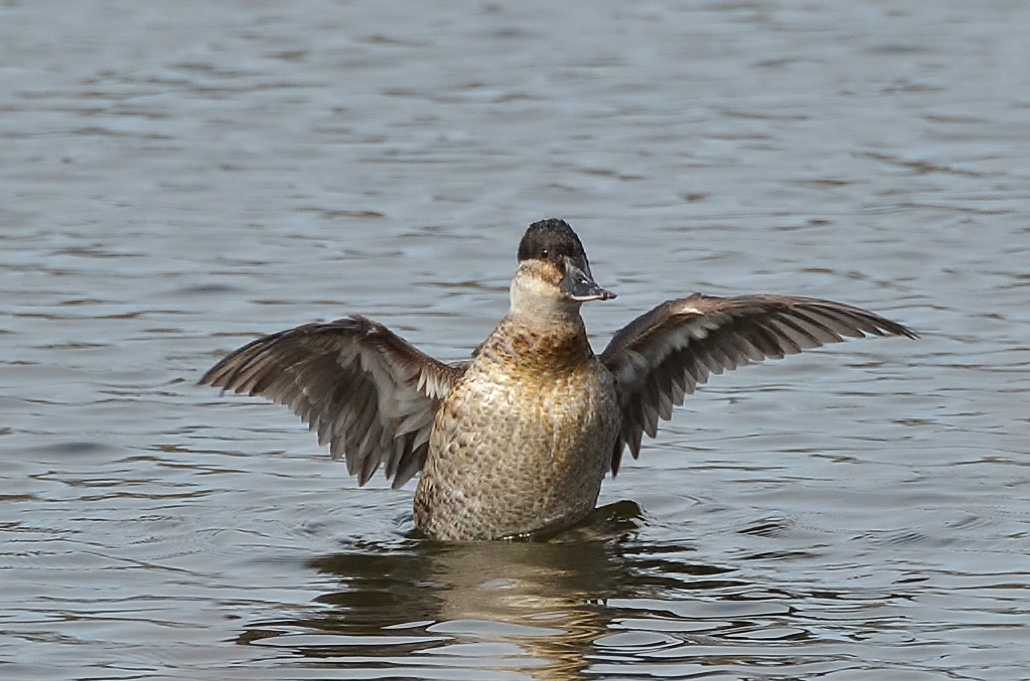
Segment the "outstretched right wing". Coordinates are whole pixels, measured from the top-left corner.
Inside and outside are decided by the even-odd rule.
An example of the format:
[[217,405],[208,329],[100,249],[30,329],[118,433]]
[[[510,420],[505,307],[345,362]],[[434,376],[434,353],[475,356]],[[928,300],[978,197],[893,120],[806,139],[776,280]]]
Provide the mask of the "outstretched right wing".
[[440,403],[465,370],[469,363],[448,365],[426,355],[382,325],[357,315],[327,323],[309,324],[260,338],[226,356],[200,379],[200,383],[251,395],[261,395],[290,408],[318,434],[319,445],[329,443],[332,458],[345,457],[349,474],[358,476],[359,484],[365,484],[382,464],[395,489],[401,486],[423,467],[427,451],[430,431]]

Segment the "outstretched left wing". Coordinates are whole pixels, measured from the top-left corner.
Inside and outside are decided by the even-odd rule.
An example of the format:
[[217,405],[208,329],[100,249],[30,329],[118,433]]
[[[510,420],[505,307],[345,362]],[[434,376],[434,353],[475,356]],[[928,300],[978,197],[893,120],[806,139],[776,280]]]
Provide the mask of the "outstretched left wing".
[[853,337],[898,335],[916,339],[916,333],[906,327],[863,309],[822,299],[773,295],[752,295],[727,298],[695,294],[686,298],[668,301],[639,317],[616,334],[599,358],[617,379],[623,424],[612,455],[611,471],[617,473],[624,447],[628,444],[634,458],[638,457],[643,433],[655,438],[659,419],[670,420],[673,407],[678,405],[713,373],[717,374],[769,358],[777,358]]

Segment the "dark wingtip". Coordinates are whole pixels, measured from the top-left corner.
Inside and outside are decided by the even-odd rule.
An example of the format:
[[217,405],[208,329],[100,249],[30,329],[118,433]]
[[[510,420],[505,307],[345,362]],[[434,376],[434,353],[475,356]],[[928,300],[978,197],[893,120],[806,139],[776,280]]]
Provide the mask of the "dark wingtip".
[[915,340],[920,339],[920,334],[914,330],[906,326],[895,323],[895,328],[887,329],[898,335]]
[[869,313],[871,317],[871,321],[875,322],[875,328],[884,336],[896,336],[903,337],[915,340],[920,338],[920,335],[914,330],[904,325],[885,318],[879,315]]

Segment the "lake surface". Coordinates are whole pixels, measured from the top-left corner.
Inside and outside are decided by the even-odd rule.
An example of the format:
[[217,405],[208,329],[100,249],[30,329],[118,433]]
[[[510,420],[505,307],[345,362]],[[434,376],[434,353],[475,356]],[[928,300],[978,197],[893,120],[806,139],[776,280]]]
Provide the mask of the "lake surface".
[[[907,3],[466,2],[42,2],[5,2],[0,11],[0,676],[6,679],[823,679],[832,680],[1017,679],[1030,677],[1030,162],[1030,6],[1024,1]],[[772,292],[828,297],[869,308],[918,329],[922,338],[860,340],[714,378],[601,491],[609,519],[552,543],[442,545],[411,538],[410,489],[391,491],[381,476],[361,489],[285,408],[196,386],[199,376],[225,353],[263,333],[358,312],[372,316],[442,360],[463,359],[505,312],[517,241],[528,222],[551,216],[568,218],[585,242],[597,279],[620,297],[584,309],[597,351],[632,317],[666,299],[700,290],[719,295]]]

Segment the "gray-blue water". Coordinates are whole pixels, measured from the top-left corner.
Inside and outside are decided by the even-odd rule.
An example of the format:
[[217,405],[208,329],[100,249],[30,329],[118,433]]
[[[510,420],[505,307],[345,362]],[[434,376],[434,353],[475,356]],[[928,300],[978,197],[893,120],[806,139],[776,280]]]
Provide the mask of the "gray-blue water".
[[[1030,6],[1025,2],[439,2],[41,1],[0,6],[0,677],[7,679],[824,679],[833,680],[1027,679],[1030,614]],[[517,241],[528,222],[552,215],[569,219],[584,239],[596,277],[620,296],[584,311],[598,349],[613,331],[655,303],[699,290],[721,295],[773,292],[829,297],[872,309],[920,330],[923,338],[856,341],[715,378],[603,489],[601,502],[636,501],[642,514],[622,513],[609,537],[546,544],[437,545],[408,538],[411,488],[392,492],[382,477],[359,489],[286,409],[194,385],[211,363],[256,335],[351,313],[367,313],[443,360],[463,359],[505,312]]]

